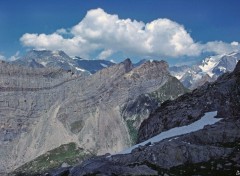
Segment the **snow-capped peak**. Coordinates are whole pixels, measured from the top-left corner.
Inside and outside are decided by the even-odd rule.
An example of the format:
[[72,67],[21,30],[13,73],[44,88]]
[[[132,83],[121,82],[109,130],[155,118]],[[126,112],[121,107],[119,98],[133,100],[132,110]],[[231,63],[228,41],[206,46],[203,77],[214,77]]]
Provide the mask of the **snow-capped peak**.
[[61,53],[57,50],[55,50],[51,52],[53,56],[58,57],[61,55],[58,53]]
[[230,56],[233,57],[239,53],[233,52],[229,54],[226,54],[226,56]]
[[201,65],[199,65],[199,67],[202,71],[202,72],[206,73],[211,77],[215,74],[212,72],[215,67],[217,66],[220,61],[220,59],[225,55],[215,55],[217,56],[212,56],[208,57],[203,60]]

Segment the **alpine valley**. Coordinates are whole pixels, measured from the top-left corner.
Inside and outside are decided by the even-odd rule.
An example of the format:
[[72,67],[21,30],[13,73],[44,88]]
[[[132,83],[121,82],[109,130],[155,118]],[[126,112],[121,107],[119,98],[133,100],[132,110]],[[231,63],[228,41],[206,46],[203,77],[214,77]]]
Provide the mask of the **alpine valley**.
[[191,66],[169,67],[167,61],[143,60],[134,65],[129,58],[120,63],[104,60],[86,60],[76,56],[72,58],[62,51],[38,50],[32,50],[20,59],[10,62],[0,61],[0,175],[47,175],[54,176],[107,175],[205,175],[234,175],[240,168],[240,53],[233,53],[208,57],[198,64]]

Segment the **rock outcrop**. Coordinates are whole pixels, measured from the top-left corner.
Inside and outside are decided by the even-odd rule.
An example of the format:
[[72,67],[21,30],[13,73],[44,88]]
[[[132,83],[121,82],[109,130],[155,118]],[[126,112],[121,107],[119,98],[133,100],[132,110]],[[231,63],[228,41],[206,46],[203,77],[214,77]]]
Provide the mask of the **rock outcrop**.
[[240,108],[236,108],[240,106],[240,99],[239,78],[240,80],[238,68],[240,63],[239,62],[235,69],[232,73],[227,73],[220,77],[213,83],[206,84],[190,93],[185,94],[174,101],[168,101],[164,103],[145,121],[142,124],[139,131],[138,142],[143,141],[165,130],[167,130],[173,127],[186,125],[190,123],[199,119],[205,112],[212,111],[218,111],[218,116],[225,118],[239,116],[240,114]]
[[[185,90],[177,80],[169,75],[167,62],[161,61],[147,62],[135,68],[128,58],[124,62],[102,70],[92,75],[88,76],[74,74],[74,72],[61,69],[47,68],[31,68],[4,63],[0,63],[0,106],[1,110],[0,141],[0,170],[3,172],[10,171],[34,159],[39,156],[43,156],[48,151],[53,150],[64,144],[74,143],[79,147],[86,149],[93,155],[103,154],[107,152],[113,153],[118,152],[132,144],[129,127],[123,117],[123,108],[129,102],[134,102],[139,96],[149,94],[155,92],[157,98],[162,96],[166,99],[171,99],[183,94]],[[142,120],[146,118],[151,111],[149,111],[139,117],[136,128],[137,130]],[[171,80],[174,80],[172,84],[181,87],[172,98],[170,94],[175,90],[171,84]],[[171,87],[172,91],[167,91],[159,92],[163,86]],[[127,118],[134,122],[134,118]],[[130,109],[128,113],[136,110]]]

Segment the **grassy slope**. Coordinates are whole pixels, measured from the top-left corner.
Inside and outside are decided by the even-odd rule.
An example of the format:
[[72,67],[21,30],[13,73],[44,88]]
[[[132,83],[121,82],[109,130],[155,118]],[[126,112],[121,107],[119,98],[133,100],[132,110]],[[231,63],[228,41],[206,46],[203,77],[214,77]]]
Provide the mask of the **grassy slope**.
[[14,171],[14,174],[21,175],[22,172],[22,174],[33,175],[36,173],[42,173],[47,170],[59,167],[64,163],[71,165],[78,163],[94,155],[90,154],[92,153],[87,152],[83,149],[82,148],[78,148],[76,144],[74,143],[69,143],[67,144],[61,145],[61,146],[50,151],[25,164],[18,168]]

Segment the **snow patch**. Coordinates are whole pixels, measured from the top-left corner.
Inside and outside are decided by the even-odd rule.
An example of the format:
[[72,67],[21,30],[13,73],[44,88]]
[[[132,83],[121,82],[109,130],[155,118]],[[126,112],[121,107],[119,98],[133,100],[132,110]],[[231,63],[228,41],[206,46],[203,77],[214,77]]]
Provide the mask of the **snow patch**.
[[221,66],[217,67],[221,70],[220,71],[225,73],[226,72],[226,68]]
[[203,64],[199,66],[202,71],[207,73],[208,74],[212,77],[213,75],[212,70],[213,72],[213,68],[219,63],[217,62],[213,59],[212,58],[208,58],[208,59],[203,61]]
[[106,68],[107,67],[108,67],[106,64],[100,63],[100,65]]
[[70,63],[68,64],[73,67],[74,67],[74,64]]
[[214,75],[212,71],[213,71],[213,69],[217,66],[221,59],[224,55],[215,55],[217,56],[212,56],[207,58],[202,61],[202,65],[199,66],[199,67],[202,71],[206,73],[211,77]]
[[73,60],[78,60],[82,61],[82,60],[86,61],[90,61],[92,59],[88,59],[77,57],[72,57]]
[[227,56],[234,56],[238,53],[234,52],[232,53],[225,55]]
[[74,67],[76,68],[76,70],[84,72],[87,71],[78,67]]
[[205,114],[202,118],[196,121],[191,124],[185,126],[172,128],[172,129],[165,131],[143,142],[139,144],[133,146],[118,153],[116,154],[124,154],[131,153],[132,150],[140,146],[143,146],[150,142],[151,142],[152,145],[153,143],[161,141],[167,138],[170,138],[175,137],[174,139],[176,139],[176,136],[177,136],[194,132],[202,129],[207,125],[211,125],[221,120],[221,118],[213,118],[217,115],[217,111],[213,111],[215,112],[211,112],[205,113]]
[[52,51],[53,56],[55,57],[59,57],[60,56],[59,51]]
[[184,73],[180,73],[175,75],[174,76],[179,80],[183,77]]
[[49,62],[43,62],[45,61],[39,63],[44,66],[45,68],[48,63]]
[[110,60],[110,62],[117,64],[117,62],[113,60]]

